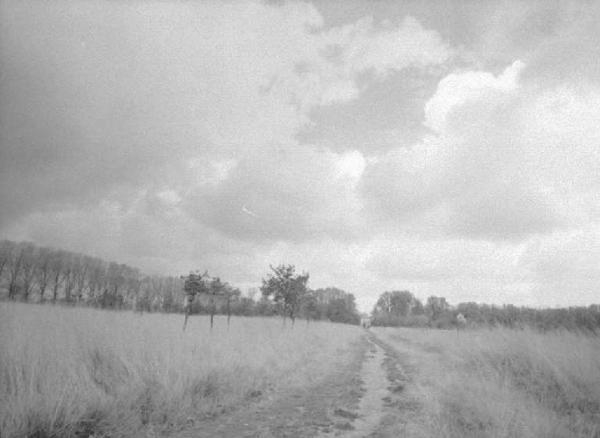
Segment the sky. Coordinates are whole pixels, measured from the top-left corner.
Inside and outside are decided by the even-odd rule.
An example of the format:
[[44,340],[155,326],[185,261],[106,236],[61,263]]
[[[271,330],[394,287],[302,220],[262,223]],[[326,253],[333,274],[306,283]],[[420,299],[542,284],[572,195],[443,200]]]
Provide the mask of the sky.
[[600,302],[600,26],[600,3],[577,1],[328,1],[316,2],[168,1],[150,2],[1,0],[0,13],[0,237],[68,249],[134,265],[149,274],[181,275],[195,269],[206,270],[242,288],[258,287],[270,264],[294,264],[299,271],[309,271],[311,288],[336,286],[354,294],[361,310],[369,311],[382,291],[409,290],[424,301],[429,295],[445,296],[451,304],[469,301],[537,306],[585,305]]

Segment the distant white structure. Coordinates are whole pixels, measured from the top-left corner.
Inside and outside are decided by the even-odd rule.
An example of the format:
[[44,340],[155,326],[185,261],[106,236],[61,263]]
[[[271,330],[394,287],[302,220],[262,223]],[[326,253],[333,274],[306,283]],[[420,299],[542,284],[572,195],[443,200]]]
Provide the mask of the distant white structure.
[[371,327],[371,318],[369,317],[362,317],[361,320],[361,325],[363,328],[367,328],[367,329]]

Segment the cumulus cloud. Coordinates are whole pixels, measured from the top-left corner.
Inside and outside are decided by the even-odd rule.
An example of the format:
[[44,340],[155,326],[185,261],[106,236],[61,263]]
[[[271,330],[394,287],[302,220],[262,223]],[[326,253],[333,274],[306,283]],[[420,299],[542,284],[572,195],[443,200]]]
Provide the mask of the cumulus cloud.
[[437,132],[442,133],[448,129],[450,124],[448,119],[452,117],[452,111],[458,110],[471,102],[494,99],[498,95],[510,93],[518,87],[518,76],[525,66],[522,61],[515,61],[512,65],[506,68],[500,75],[496,76],[488,72],[476,71],[470,71],[459,73],[453,73],[440,80],[436,92],[425,105],[425,125]]
[[425,123],[436,132],[410,149],[399,149],[367,168],[363,187],[364,197],[389,218],[422,229],[429,225],[450,235],[497,240],[521,240],[533,234],[543,234],[558,228],[568,227],[597,210],[597,202],[585,195],[598,181],[592,169],[600,164],[600,154],[595,146],[598,129],[590,123],[597,111],[596,94],[583,96],[570,89],[551,89],[541,93],[519,86],[518,76],[525,66],[517,61],[496,76],[489,73],[472,71],[452,74],[441,80],[437,92],[426,105]]
[[[131,263],[151,272],[180,273],[200,267],[242,285],[255,285],[269,263],[294,263],[310,272],[313,287],[336,285],[356,294],[364,310],[383,289],[408,288],[424,299],[427,294],[446,294],[451,301],[464,300],[528,303],[542,302],[545,293],[560,298],[560,289],[575,283],[580,303],[592,300],[597,273],[597,223],[600,217],[599,89],[594,58],[600,39],[593,20],[573,5],[556,7],[521,5],[517,14],[501,6],[475,5],[450,22],[443,6],[372,6],[379,14],[351,16],[324,5],[296,2],[192,3],[8,2],[1,3],[0,47],[3,74],[0,78],[0,232],[3,237],[31,240]],[[531,26],[545,16],[547,27]]]

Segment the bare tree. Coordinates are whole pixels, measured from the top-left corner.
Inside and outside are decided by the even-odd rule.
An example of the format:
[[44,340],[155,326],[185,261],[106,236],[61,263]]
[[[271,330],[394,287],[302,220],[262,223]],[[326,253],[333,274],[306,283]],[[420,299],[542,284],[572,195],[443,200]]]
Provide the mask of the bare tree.
[[89,257],[83,255],[79,255],[76,259],[74,265],[75,298],[78,303],[82,301],[84,291],[88,282],[87,281],[88,273],[90,269],[90,262]]
[[72,302],[72,293],[75,287],[76,283],[76,278],[77,262],[74,254],[65,252],[64,254],[62,275],[63,279],[65,301],[69,303]]
[[131,303],[131,307],[134,308],[138,299],[140,292],[141,286],[140,273],[138,269],[127,267],[124,273],[125,277],[125,282],[124,286],[126,293],[127,300]]
[[0,242],[0,280],[5,269],[9,267],[12,255],[15,248],[15,244],[10,241],[4,240]]
[[52,302],[56,302],[58,297],[58,293],[59,289],[63,282],[63,270],[65,262],[65,253],[62,251],[56,251],[51,255],[50,264],[50,279],[52,286]]
[[35,275],[37,263],[37,256],[35,248],[32,244],[26,244],[21,251],[23,255],[21,264],[22,290],[23,300],[27,302],[34,285]]
[[107,276],[106,287],[104,292],[103,307],[119,307],[123,299],[121,293],[126,283],[126,272],[128,268],[126,265],[113,262],[111,262],[108,267],[106,275]]
[[44,298],[45,292],[49,284],[51,275],[51,263],[52,251],[47,248],[40,248],[38,252],[38,258],[35,271],[35,277],[38,287],[40,297],[40,301],[44,302],[45,296]]
[[87,282],[88,296],[88,300],[90,303],[97,304],[97,293],[102,290],[105,286],[106,282],[106,264],[103,260],[96,258],[92,258],[89,262],[90,266],[88,274],[86,278]]
[[25,254],[23,245],[18,245],[15,249],[11,254],[9,269],[9,276],[8,299],[14,300],[18,291],[18,279],[22,268],[23,260]]

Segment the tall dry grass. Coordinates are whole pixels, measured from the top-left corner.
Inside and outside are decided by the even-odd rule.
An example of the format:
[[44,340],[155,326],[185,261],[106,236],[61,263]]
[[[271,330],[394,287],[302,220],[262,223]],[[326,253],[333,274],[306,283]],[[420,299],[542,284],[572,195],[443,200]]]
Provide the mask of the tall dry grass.
[[421,417],[415,420],[414,436],[467,437],[600,437],[600,338],[566,331],[545,334],[529,330],[498,329],[455,332],[449,331],[418,329],[375,329],[381,338],[397,349],[411,366],[414,386],[413,396],[422,404]]
[[147,314],[141,315],[128,312],[112,312],[87,309],[2,303],[0,307],[0,424],[2,437],[33,436],[133,436],[179,428],[229,408],[270,388],[309,384],[332,368],[350,343],[361,335],[357,328],[324,323],[298,324],[293,330],[288,326],[285,330],[279,319],[257,318],[233,318],[229,331],[224,318],[217,318],[211,334],[206,317],[192,317],[184,334],[181,315]]

